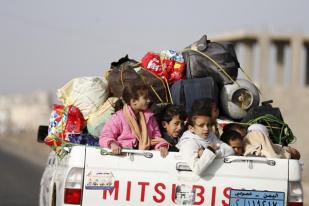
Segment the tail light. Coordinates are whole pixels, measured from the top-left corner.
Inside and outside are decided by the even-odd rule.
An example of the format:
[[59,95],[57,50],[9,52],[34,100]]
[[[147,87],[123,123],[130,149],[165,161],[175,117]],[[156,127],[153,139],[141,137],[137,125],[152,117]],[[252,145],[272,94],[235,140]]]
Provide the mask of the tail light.
[[303,206],[303,190],[302,185],[300,181],[291,181],[289,182],[288,197],[288,206]]
[[82,194],[83,174],[83,168],[79,168],[75,167],[70,170],[66,179],[64,191],[64,203],[67,204],[73,204],[80,205],[81,203]]
[[69,188],[65,188],[64,203],[69,204],[75,204],[80,205],[81,203],[81,191],[82,193],[81,189],[75,189]]

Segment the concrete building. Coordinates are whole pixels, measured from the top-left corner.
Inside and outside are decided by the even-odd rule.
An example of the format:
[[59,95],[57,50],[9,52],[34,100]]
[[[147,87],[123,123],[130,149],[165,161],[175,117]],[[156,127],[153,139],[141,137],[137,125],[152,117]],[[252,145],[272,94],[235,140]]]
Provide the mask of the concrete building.
[[242,67],[248,75],[252,77],[255,82],[262,87],[267,86],[281,86],[286,88],[297,87],[309,87],[309,36],[301,34],[281,34],[263,33],[241,32],[234,33],[230,33],[212,36],[210,40],[217,41],[231,41],[236,45],[237,53]]

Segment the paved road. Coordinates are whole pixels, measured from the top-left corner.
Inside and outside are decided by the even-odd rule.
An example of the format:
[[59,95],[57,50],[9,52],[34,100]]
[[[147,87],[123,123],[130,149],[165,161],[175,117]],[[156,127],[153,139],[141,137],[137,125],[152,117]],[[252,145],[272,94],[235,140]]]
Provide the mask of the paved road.
[[44,168],[34,165],[26,161],[15,156],[0,150],[0,206],[38,206],[38,199],[40,179]]

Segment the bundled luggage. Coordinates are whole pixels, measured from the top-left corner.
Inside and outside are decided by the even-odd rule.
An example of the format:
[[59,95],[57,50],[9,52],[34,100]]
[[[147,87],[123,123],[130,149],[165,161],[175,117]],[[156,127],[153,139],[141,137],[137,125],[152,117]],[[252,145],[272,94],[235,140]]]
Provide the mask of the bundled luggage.
[[68,139],[67,135],[70,134],[81,134],[86,122],[80,111],[77,107],[71,105],[69,106],[54,104],[53,109],[50,116],[50,121],[48,129],[48,134],[44,141],[45,143],[55,149],[63,144],[64,141],[68,141]]
[[228,42],[212,42],[208,40],[205,34],[201,39],[187,47],[182,53],[186,64],[186,75],[187,79],[198,78],[212,76],[216,82],[219,86],[223,86],[225,84],[229,84],[236,80],[238,73],[238,68],[240,67],[233,44]]
[[149,88],[150,93],[150,98],[153,102],[158,103],[168,103],[171,101],[170,98],[168,84],[164,78],[162,78],[147,70],[142,68],[137,64],[131,63],[137,61],[130,59],[127,56],[117,61],[122,63],[120,65],[118,62],[117,66],[112,66],[109,72],[108,77],[108,83],[111,94],[111,96],[117,97],[121,97],[123,89],[127,84],[131,84],[133,82],[140,81],[146,84]]
[[102,129],[107,120],[112,114],[114,111],[114,106],[115,102],[119,99],[116,97],[109,97],[105,102],[98,110],[97,112],[91,114],[87,121],[87,129],[90,134],[96,137],[99,137],[101,129]]
[[109,90],[111,94],[111,96],[118,97],[118,98],[122,96],[122,92],[124,87],[129,84],[136,81],[141,81],[141,79],[134,69],[138,66],[138,64],[135,60],[131,59],[128,58],[128,54],[126,56],[120,59],[119,61],[111,63],[111,67],[108,73],[107,77]]
[[100,77],[78,77],[80,78],[75,78],[68,82],[63,87],[58,90],[57,94],[59,101],[66,106],[73,105],[78,108],[82,113],[84,118],[87,119],[90,114],[97,111],[101,105],[105,102],[109,94],[107,87],[108,85],[106,80]]
[[138,81],[142,82],[149,87],[149,95],[152,102],[150,109],[158,109],[161,105],[172,103],[184,106],[187,113],[191,113],[191,108],[195,100],[205,98],[213,99],[220,108],[220,115],[234,121],[240,121],[246,124],[258,123],[266,125],[270,131],[270,137],[274,143],[287,145],[295,139],[289,127],[284,122],[279,108],[274,108],[267,102],[259,106],[260,98],[258,88],[250,81],[236,78],[240,67],[233,44],[228,42],[211,42],[205,35],[200,39],[184,49],[180,53],[173,50],[164,50],[158,53],[150,52],[146,53],[140,62],[130,59],[127,55],[112,63],[105,77],[82,77],[73,79],[59,89],[57,94],[58,98],[63,105],[54,105],[46,138],[45,143],[56,149],[65,142],[70,142],[74,144],[84,144],[98,146],[98,138],[105,123],[114,111],[114,104],[122,96],[123,90],[126,86]]
[[137,68],[136,70],[142,79],[143,82],[148,86],[150,91],[149,96],[150,94],[150,99],[154,102],[159,104],[166,103],[170,103],[171,101],[171,99],[169,91],[169,86],[166,80],[160,77],[145,69],[141,68]]
[[193,102],[197,99],[205,98],[209,98],[214,99],[217,104],[218,102],[218,96],[219,92],[218,87],[213,78],[211,77],[205,77],[203,78],[189,79],[185,80],[181,80],[176,82],[171,86],[171,90],[172,98],[174,103],[179,105],[183,105],[187,113],[190,113]]
[[172,83],[183,78],[184,68],[184,60],[181,54],[178,54],[176,51],[172,50],[164,50],[159,53],[148,52],[142,59],[141,62],[141,66],[145,69],[163,78],[169,82],[167,83]]

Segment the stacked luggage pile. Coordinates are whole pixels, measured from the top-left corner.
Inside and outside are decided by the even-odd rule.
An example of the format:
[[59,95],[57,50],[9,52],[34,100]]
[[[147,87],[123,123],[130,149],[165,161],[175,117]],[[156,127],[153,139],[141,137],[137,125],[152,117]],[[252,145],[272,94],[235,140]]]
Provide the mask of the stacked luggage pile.
[[[201,39],[193,43],[179,52],[172,50],[165,50],[157,53],[153,52],[147,52],[140,62],[129,58],[128,55],[111,64],[110,69],[104,73],[103,77],[83,77],[74,79],[58,90],[57,96],[62,105],[54,105],[50,120],[47,136],[44,141],[60,154],[65,146],[76,144],[84,144],[98,146],[98,137],[101,129],[108,118],[113,112],[113,106],[117,99],[121,97],[124,86],[135,81],[143,81],[150,89],[150,97],[153,103],[151,108],[155,112],[158,107],[171,103],[183,105],[188,114],[195,99],[210,98],[215,100],[219,107],[221,123],[232,122],[247,125],[254,123],[260,123],[266,125],[270,131],[272,142],[286,146],[294,140],[293,133],[283,119],[279,109],[271,106],[271,101],[260,103],[260,93],[258,89],[246,74],[239,64],[233,44],[226,42],[211,42],[205,34]],[[237,79],[239,71],[243,72],[247,79]]]

